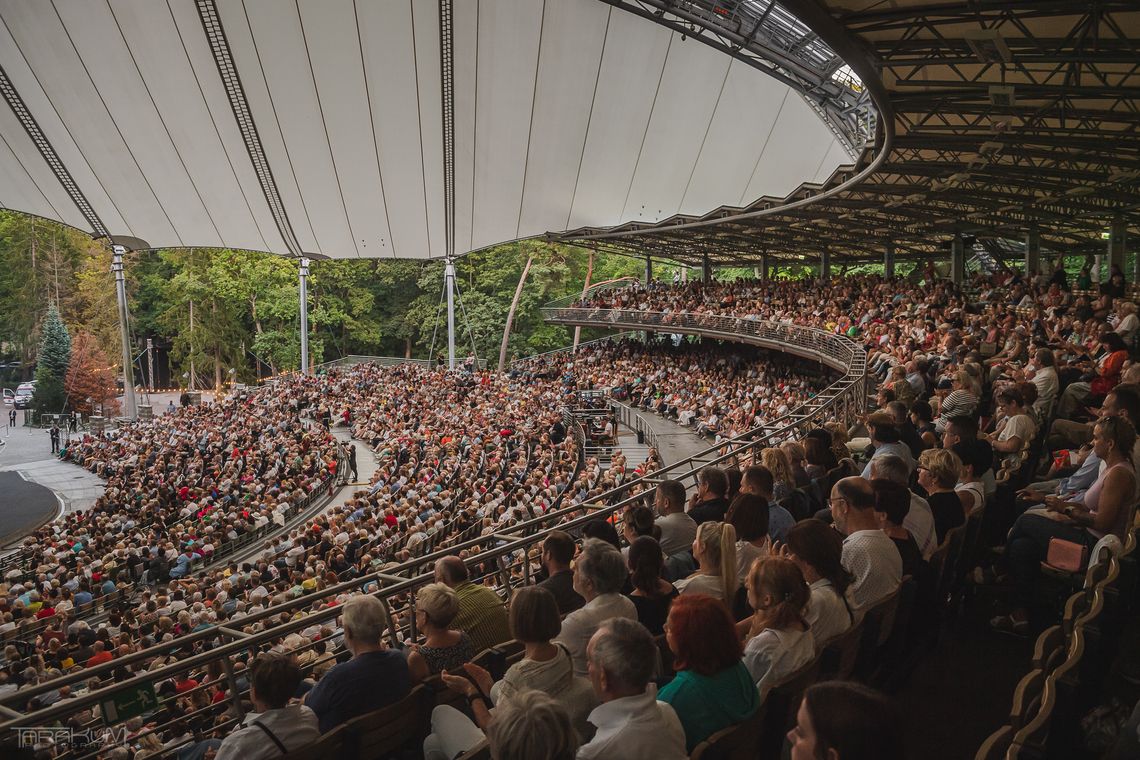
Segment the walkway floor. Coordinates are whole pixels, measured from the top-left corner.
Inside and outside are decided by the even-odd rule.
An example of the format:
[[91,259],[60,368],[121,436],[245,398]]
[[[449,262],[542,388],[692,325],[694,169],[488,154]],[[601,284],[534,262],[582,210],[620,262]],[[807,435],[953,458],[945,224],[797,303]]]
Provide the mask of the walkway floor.
[[332,503],[338,504],[343,502],[342,495],[346,497],[362,486],[367,486],[372,476],[379,468],[379,461],[370,447],[363,442],[352,439],[349,427],[341,425],[334,425],[331,432],[343,445],[354,445],[356,455],[358,476],[354,482],[347,483],[336,495]]
[[[77,465],[60,461],[51,454],[48,430],[18,426],[14,428],[3,428],[0,437],[5,443],[0,449],[0,471],[17,471],[27,480],[49,488],[59,497],[64,512],[87,509],[104,493],[105,485],[101,479]],[[5,503],[12,495],[0,492],[0,512],[5,511]]]
[[[702,438],[690,429],[651,412],[638,412],[656,436],[660,455],[665,465],[671,465],[677,462],[694,456],[710,448],[714,444],[711,440]],[[630,462],[635,461],[630,456]]]

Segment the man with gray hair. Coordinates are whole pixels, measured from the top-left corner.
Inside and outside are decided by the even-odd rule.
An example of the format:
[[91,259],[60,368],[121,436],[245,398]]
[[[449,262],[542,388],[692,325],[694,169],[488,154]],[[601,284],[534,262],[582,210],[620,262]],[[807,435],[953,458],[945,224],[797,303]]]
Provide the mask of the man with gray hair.
[[[903,526],[913,537],[922,553],[923,559],[928,561],[938,546],[936,530],[932,510],[925,499],[910,491],[910,509],[903,522]],[[885,479],[909,488],[909,469],[905,461],[895,455],[887,455],[871,461],[871,479]]]
[[409,693],[411,685],[407,661],[402,653],[387,649],[381,639],[385,625],[382,603],[372,595],[359,595],[350,598],[344,605],[342,615],[345,647],[354,655],[349,661],[336,665],[305,695],[304,703],[317,714],[321,733],[326,733],[348,720],[398,701]]
[[628,569],[621,553],[612,545],[599,539],[587,539],[575,563],[574,570],[574,589],[586,602],[583,607],[570,614],[563,620],[561,630],[556,642],[564,645],[573,658],[575,675],[585,676],[587,672],[587,646],[591,638],[601,624],[614,618],[638,619],[636,607],[630,599],[620,593],[628,575]]
[[590,639],[588,646],[588,674],[600,703],[590,714],[587,720],[598,729],[592,740],[579,749],[576,760],[591,760],[595,758],[622,758],[626,760],[682,760],[687,757],[684,730],[672,706],[656,700],[656,688],[649,683],[656,665],[656,647],[648,630],[636,620],[617,618],[602,623]]

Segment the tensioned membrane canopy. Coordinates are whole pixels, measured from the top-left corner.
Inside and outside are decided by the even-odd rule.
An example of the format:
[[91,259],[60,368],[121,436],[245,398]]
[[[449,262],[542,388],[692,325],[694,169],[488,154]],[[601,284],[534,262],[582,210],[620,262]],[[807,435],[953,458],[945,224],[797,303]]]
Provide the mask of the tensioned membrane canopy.
[[0,0],[0,87],[8,104],[0,107],[0,205],[63,222],[92,233],[139,238],[151,247],[227,247],[332,257],[440,258],[448,253],[449,225],[455,254],[541,233],[705,213],[722,206],[742,206],[761,196],[783,196],[805,182],[821,182],[851,159],[836,136],[797,92],[762,71],[696,40],[596,0],[253,0]]

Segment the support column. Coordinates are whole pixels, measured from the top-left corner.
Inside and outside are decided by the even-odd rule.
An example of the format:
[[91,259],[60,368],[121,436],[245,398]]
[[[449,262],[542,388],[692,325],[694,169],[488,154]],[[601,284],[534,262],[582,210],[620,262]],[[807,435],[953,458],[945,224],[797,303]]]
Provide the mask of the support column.
[[301,371],[304,375],[310,372],[309,362],[309,336],[307,290],[307,281],[309,274],[310,259],[303,257],[300,259],[299,278],[300,315]]
[[122,353],[124,392],[124,400],[123,415],[128,418],[135,419],[137,415],[133,373],[133,357],[129,337],[128,320],[129,316],[126,296],[123,258],[126,248],[119,245],[112,245],[112,264],[111,268],[115,278]]
[[767,253],[761,253],[760,258],[760,272],[761,280],[765,282],[769,281],[770,275],[769,259]]
[[702,282],[706,283],[710,283],[712,279],[712,267],[710,258],[708,254],[702,254]]
[[961,285],[965,279],[965,254],[964,241],[961,233],[955,233],[951,246],[951,280],[956,285]]
[[652,281],[652,273],[653,269],[652,258],[651,256],[646,256],[645,260],[644,283],[648,287]]
[[[1121,272],[1125,274],[1127,242],[1127,227],[1125,221],[1121,218],[1117,218],[1112,221],[1110,228],[1110,236],[1107,245],[1110,267],[1117,266]],[[1133,282],[1138,281],[1133,272]]]
[[154,359],[154,353],[153,338],[147,337],[147,344],[148,370],[148,387],[151,392],[154,392],[156,388],[155,380]]
[[893,242],[887,242],[884,253],[884,276],[889,279],[895,278],[895,246]]
[[456,366],[455,321],[454,299],[455,281],[455,268],[453,260],[449,258],[445,264],[445,279],[447,314],[448,362],[448,370],[454,370]]
[[829,249],[824,248],[821,252],[820,259],[820,276],[823,281],[829,281],[831,278],[831,259]]
[[1107,278],[1103,278],[1103,272],[1102,272],[1104,256],[1098,253],[1093,256],[1093,267],[1091,271],[1092,282],[1097,285],[1098,285]]
[[1024,264],[1026,277],[1031,277],[1037,272],[1040,267],[1040,231],[1035,227],[1031,227],[1026,234],[1025,243],[1026,247]]

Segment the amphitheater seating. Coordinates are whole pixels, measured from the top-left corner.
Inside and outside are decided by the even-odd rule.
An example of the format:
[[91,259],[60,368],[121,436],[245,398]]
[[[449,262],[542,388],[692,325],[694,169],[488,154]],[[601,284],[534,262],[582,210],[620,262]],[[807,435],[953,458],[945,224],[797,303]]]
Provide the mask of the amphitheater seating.
[[1013,736],[1013,729],[1007,725],[1001,727],[988,737],[978,750],[974,760],[1004,760],[1012,744]]
[[863,634],[860,640],[859,652],[856,662],[854,674],[859,680],[868,681],[880,664],[881,651],[891,633],[899,602],[899,592],[896,591],[865,611],[863,618]]
[[349,729],[345,726],[340,726],[325,735],[318,741],[306,747],[283,756],[281,760],[321,760],[325,758],[344,757],[349,737]]
[[763,727],[756,750],[756,755],[762,760],[776,760],[780,757],[786,732],[795,724],[798,707],[804,691],[819,680],[821,658],[818,656],[771,688],[765,699],[764,706]]
[[430,730],[430,713],[433,706],[430,689],[421,684],[411,690],[405,698],[396,703],[367,714],[359,716],[347,722],[344,727],[350,738],[355,760],[381,760],[405,747],[421,742]]
[[696,746],[690,754],[690,760],[753,760],[756,756],[757,745],[762,740],[768,703],[761,706],[753,717],[745,721],[725,728],[715,733]]
[[479,745],[458,756],[456,760],[491,760],[491,755],[489,745],[487,741],[483,741]]
[[845,632],[833,638],[823,646],[821,654],[821,669],[820,676],[822,680],[848,680],[853,675],[860,650],[864,627],[864,620],[859,620]]

